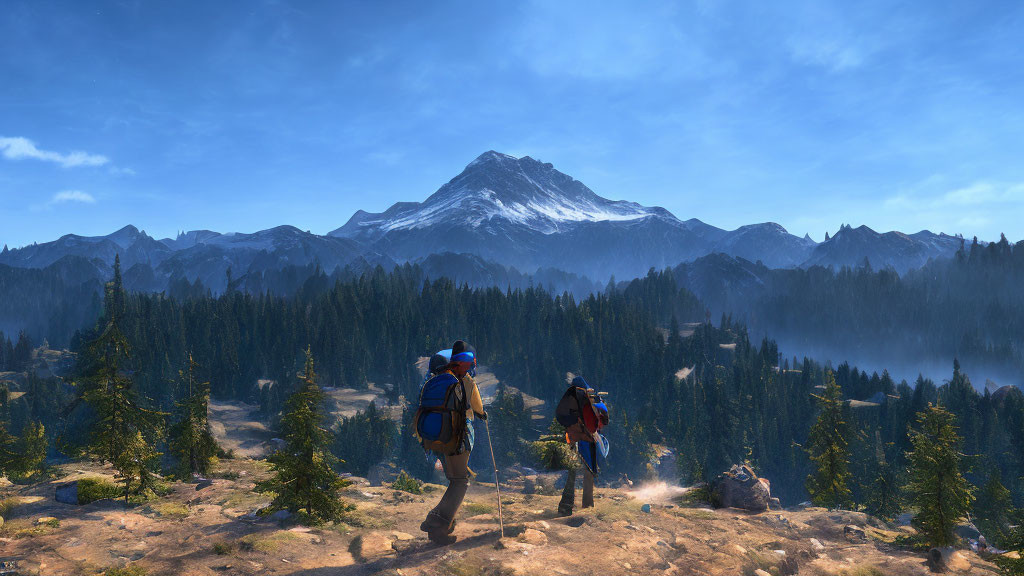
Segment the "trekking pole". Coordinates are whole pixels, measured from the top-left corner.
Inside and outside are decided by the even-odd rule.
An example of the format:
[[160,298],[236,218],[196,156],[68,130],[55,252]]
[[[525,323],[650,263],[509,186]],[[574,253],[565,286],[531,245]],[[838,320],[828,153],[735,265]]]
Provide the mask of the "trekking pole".
[[488,421],[484,419],[485,429],[487,435],[489,448],[491,454],[494,471],[497,497],[499,524],[500,538],[504,538],[503,527],[503,521],[500,494],[500,485],[498,477],[498,471],[492,445],[491,438],[489,431]]

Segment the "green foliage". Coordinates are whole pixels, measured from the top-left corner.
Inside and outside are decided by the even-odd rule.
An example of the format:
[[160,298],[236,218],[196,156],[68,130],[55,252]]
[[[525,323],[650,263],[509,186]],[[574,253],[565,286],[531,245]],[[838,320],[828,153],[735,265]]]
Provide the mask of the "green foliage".
[[87,351],[92,364],[76,382],[80,387],[81,399],[91,407],[95,415],[90,429],[89,450],[102,461],[110,463],[117,472],[119,481],[123,483],[123,493],[126,503],[131,494],[148,489],[154,481],[153,469],[158,455],[154,444],[162,435],[164,414],[143,407],[131,379],[121,363],[129,357],[129,345],[120,328],[124,305],[124,294],[121,282],[119,259],[115,259],[114,279],[107,287],[104,328],[89,345]]
[[866,510],[869,514],[887,521],[894,519],[901,511],[903,506],[902,489],[894,466],[883,461],[879,463],[877,474],[867,490]]
[[281,421],[282,435],[286,443],[284,448],[267,458],[275,475],[270,479],[257,483],[255,491],[275,494],[268,510],[286,509],[292,512],[303,511],[312,524],[337,520],[349,507],[340,500],[339,491],[351,483],[339,477],[334,468],[338,459],[328,450],[331,440],[331,433],[324,425],[324,394],[317,384],[312,353],[307,348],[305,367],[298,388],[288,399],[286,412]]
[[117,499],[121,494],[121,489],[116,485],[101,478],[84,478],[77,481],[78,495],[79,504],[86,504],[103,499]]
[[12,465],[7,466],[7,474],[14,480],[21,481],[35,478],[42,474],[46,471],[46,461],[48,442],[45,433],[45,429],[39,422],[31,422],[24,429],[18,441],[16,457]]
[[631,419],[628,413],[623,409],[610,414],[611,423],[600,432],[606,435],[614,451],[614,457],[610,454],[605,467],[611,472],[631,474],[635,477],[646,476],[650,475],[649,464],[654,454],[654,450],[647,436],[647,430],[642,421]]
[[189,353],[186,369],[179,372],[180,382],[186,390],[186,397],[177,403],[178,420],[170,429],[169,451],[176,461],[175,474],[182,479],[191,478],[193,474],[205,475],[209,473],[211,464],[219,449],[213,437],[208,418],[209,390],[209,382],[199,383],[195,382],[195,374],[196,364]]
[[993,467],[990,472],[986,481],[978,493],[973,509],[975,524],[990,544],[1002,548],[1012,543],[1011,525],[1014,511],[1010,492],[1002,483],[1002,476],[998,467]]
[[836,383],[833,373],[826,372],[825,389],[822,395],[816,396],[820,413],[811,428],[807,449],[811,460],[816,468],[816,472],[807,478],[806,487],[815,505],[833,509],[848,507],[851,503],[849,462],[850,458],[847,438],[849,434],[848,424],[844,416],[844,403],[841,387]]
[[917,510],[913,522],[924,541],[933,546],[948,546],[955,543],[954,528],[968,513],[974,500],[972,487],[962,475],[960,447],[961,439],[956,430],[955,417],[942,407],[929,404],[925,410],[917,414],[918,427],[910,432],[912,449],[907,455],[910,462],[910,482],[907,489]]
[[333,452],[344,460],[342,468],[360,476],[365,476],[371,467],[391,457],[396,446],[398,431],[396,424],[383,412],[377,409],[376,404],[371,402],[365,410],[351,417],[343,419],[334,435]]
[[228,555],[234,552],[234,547],[231,543],[227,542],[217,542],[212,546],[212,550],[214,554],[219,555]]
[[5,421],[0,418],[0,476],[10,474],[19,467],[19,462],[20,456],[17,451],[17,438],[9,433]]
[[423,482],[409,476],[405,470],[401,470],[395,481],[391,485],[392,489],[408,492],[414,494],[423,494]]
[[499,384],[496,395],[488,410],[488,424],[490,428],[496,460],[499,466],[509,465],[521,462],[528,456],[528,449],[525,439],[532,433],[532,424],[530,412],[526,409],[523,395],[515,390],[510,390],[503,384]]
[[105,570],[103,574],[105,576],[144,576],[148,573],[146,569],[136,564],[129,564],[122,568],[120,567],[112,567]]

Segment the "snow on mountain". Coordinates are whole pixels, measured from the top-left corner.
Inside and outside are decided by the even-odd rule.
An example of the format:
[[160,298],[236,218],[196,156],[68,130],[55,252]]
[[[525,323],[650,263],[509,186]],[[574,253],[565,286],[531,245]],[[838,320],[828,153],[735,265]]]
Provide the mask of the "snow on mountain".
[[755,225],[728,232],[695,219],[681,221],[664,208],[643,206],[634,202],[609,200],[598,195],[582,183],[544,163],[527,156],[519,158],[489,150],[468,164],[463,171],[424,201],[395,204],[385,212],[374,214],[360,211],[331,235],[362,240],[399,259],[414,260],[438,252],[466,252],[528,271],[548,265],[603,280],[614,274],[621,278],[643,275],[651,267],[669,267],[717,250],[778,266],[797,266],[809,252],[805,241],[789,234],[778,225]]
[[[56,241],[0,251],[0,265],[43,268],[67,256],[83,257],[99,269],[108,269],[119,254],[127,276],[146,289],[159,289],[174,278],[199,279],[214,291],[225,284],[228,267],[234,278],[260,278],[268,271],[278,271],[290,266],[319,266],[327,272],[347,267],[366,268],[398,262],[423,262],[432,255],[447,255],[429,260],[436,271],[464,266],[475,270],[472,279],[501,278],[503,273],[491,264],[529,274],[548,268],[602,283],[614,275],[620,280],[643,275],[648,269],[673,267],[709,255],[724,254],[733,260],[706,260],[699,269],[701,277],[736,268],[736,262],[771,268],[862,265],[866,257],[876,268],[891,266],[901,272],[924,265],[929,259],[951,256],[960,244],[960,238],[923,231],[910,235],[894,232],[880,234],[864,226],[856,229],[846,226],[822,244],[790,234],[784,227],[772,222],[742,226],[729,232],[694,218],[682,221],[665,209],[601,197],[579,181],[538,160],[488,151],[470,162],[463,171],[421,202],[398,202],[380,214],[358,210],[344,225],[323,237],[288,225],[250,233],[222,233],[198,229],[157,241],[131,225],[106,236],[86,237],[69,234]],[[567,284],[576,281],[553,273],[551,277]],[[471,254],[477,259],[453,258],[457,254]]]
[[421,203],[409,202],[397,204],[384,213],[372,214],[360,211],[344,226],[330,233],[334,236],[351,237],[379,237],[393,231],[420,229],[459,222],[473,229],[497,222],[519,225],[542,234],[551,234],[564,230],[566,224],[579,222],[628,221],[655,215],[671,216],[661,208],[647,208],[632,202],[607,200],[597,195],[578,181],[554,169],[550,163],[543,163],[526,156],[521,159],[489,150],[472,161],[462,172]]

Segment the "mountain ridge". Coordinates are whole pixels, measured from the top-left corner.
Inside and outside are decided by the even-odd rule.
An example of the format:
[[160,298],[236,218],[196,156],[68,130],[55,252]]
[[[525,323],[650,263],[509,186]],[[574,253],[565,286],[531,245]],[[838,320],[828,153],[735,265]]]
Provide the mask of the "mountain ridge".
[[126,270],[136,265],[152,267],[154,287],[175,275],[201,280],[210,287],[220,286],[229,267],[236,276],[287,266],[316,264],[329,271],[351,263],[371,265],[421,261],[430,256],[443,253],[470,254],[526,274],[543,269],[557,269],[602,283],[612,276],[622,279],[644,275],[649,268],[670,268],[717,252],[772,268],[860,266],[866,261],[876,268],[891,267],[902,273],[923,266],[929,259],[953,256],[963,239],[926,230],[910,234],[895,231],[879,233],[866,226],[843,225],[835,235],[817,244],[807,234],[800,238],[774,222],[755,223],[727,231],[693,218],[682,220],[664,208],[602,197],[578,180],[529,155],[519,158],[491,150],[478,156],[457,175],[420,202],[397,202],[382,212],[356,211],[344,225],[320,236],[287,224],[250,233],[192,230],[159,241],[130,224],[106,236],[63,235],[55,241],[0,251],[0,263],[18,267],[43,268],[69,255],[98,260],[109,267],[118,253]]

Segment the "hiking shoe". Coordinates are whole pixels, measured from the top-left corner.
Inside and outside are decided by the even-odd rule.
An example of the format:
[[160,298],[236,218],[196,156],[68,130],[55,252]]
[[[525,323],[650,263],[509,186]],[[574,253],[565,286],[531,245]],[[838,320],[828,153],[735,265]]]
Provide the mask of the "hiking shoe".
[[[419,527],[421,531],[429,533],[434,532],[440,533],[440,528],[436,525],[430,521],[429,516],[428,519],[424,520]],[[454,519],[447,528],[447,534],[453,534],[456,523]]]
[[428,536],[429,541],[440,546],[445,546],[453,544],[457,541],[457,538],[450,533],[430,532]]

